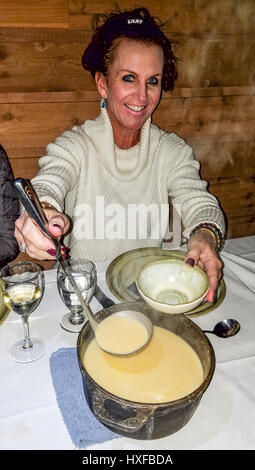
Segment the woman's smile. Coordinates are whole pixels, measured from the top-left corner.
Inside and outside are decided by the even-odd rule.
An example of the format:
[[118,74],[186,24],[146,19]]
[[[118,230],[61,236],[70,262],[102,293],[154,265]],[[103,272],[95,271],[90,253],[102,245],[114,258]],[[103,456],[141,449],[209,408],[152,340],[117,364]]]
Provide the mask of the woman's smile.
[[125,104],[126,107],[130,110],[137,113],[142,112],[145,108],[145,106],[133,105],[129,104]]

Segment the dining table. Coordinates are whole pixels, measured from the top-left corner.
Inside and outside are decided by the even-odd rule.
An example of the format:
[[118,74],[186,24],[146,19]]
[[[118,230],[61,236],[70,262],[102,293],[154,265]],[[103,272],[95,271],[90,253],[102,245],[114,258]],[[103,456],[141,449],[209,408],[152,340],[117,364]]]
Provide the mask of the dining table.
[[[215,323],[225,319],[237,319],[241,326],[239,333],[229,338],[222,338],[210,333],[206,333],[215,353],[216,364],[211,383],[205,392],[194,414],[185,426],[175,433],[159,439],[141,440],[110,433],[97,442],[89,439],[83,450],[98,451],[130,450],[148,452],[152,449],[165,450],[255,450],[255,236],[227,239],[221,257],[223,264],[223,278],[226,289],[224,299],[219,305],[203,314],[189,317],[203,330],[213,330]],[[18,363],[11,358],[8,352],[13,343],[23,337],[22,322],[20,316],[11,311],[0,320],[0,450],[74,450],[78,448],[71,435],[57,396],[52,374],[51,359],[57,351],[76,350],[78,334],[66,331],[60,325],[61,319],[68,309],[61,299],[57,286],[56,268],[44,271],[45,289],[43,297],[38,307],[29,317],[31,336],[40,338],[45,344],[45,353],[41,358],[29,363]],[[106,270],[112,260],[96,262],[98,285],[105,294],[115,302],[121,302],[114,295],[106,281]],[[93,314],[103,308],[94,296],[90,304]]]

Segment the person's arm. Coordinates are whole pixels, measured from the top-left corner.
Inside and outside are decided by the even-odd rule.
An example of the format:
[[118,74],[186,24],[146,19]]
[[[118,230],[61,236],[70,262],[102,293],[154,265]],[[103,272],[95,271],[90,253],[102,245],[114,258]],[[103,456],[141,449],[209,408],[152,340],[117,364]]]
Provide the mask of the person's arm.
[[179,147],[179,154],[177,154],[174,167],[170,170],[168,181],[169,194],[172,204],[180,204],[182,220],[184,227],[183,236],[183,240],[187,242],[188,250],[184,260],[191,266],[196,264],[206,271],[210,281],[210,288],[206,297],[208,301],[212,302],[214,298],[218,282],[222,274],[222,263],[218,255],[223,246],[224,241],[225,223],[224,216],[216,198],[207,191],[207,183],[200,178],[199,171],[199,163],[194,160],[192,150],[188,145],[184,144]]
[[19,202],[13,184],[14,177],[13,176],[13,172],[6,153],[3,147],[0,144],[0,267],[15,259],[19,252],[19,247],[16,239],[14,235],[14,227],[15,221],[19,216]]
[[207,191],[208,182],[202,180],[199,173],[200,166],[199,162],[194,159],[191,147],[184,143],[180,143],[174,163],[174,167],[170,169],[168,179],[168,192],[171,199],[171,204],[179,204],[181,207],[182,222],[184,227],[183,234],[184,241],[189,239],[191,233],[199,224],[214,224],[224,237],[225,230],[225,221],[224,216],[217,200],[214,196]]
[[84,139],[81,134],[82,132],[77,126],[77,131],[73,130],[65,132],[52,143],[48,144],[46,148],[47,152],[46,156],[40,158],[39,163],[40,169],[37,175],[32,179],[32,183],[40,200],[47,202],[57,209],[60,213],[64,211],[64,203],[66,196],[75,186],[80,174],[81,163],[81,159],[85,159],[85,144]]
[[[70,224],[69,218],[64,213],[65,199],[69,191],[73,189],[79,177],[81,158],[85,158],[83,139],[79,131],[72,130],[64,133],[52,143],[47,146],[47,155],[39,160],[40,171],[32,180],[33,186],[41,202],[47,203],[45,211],[49,223],[48,228],[53,236],[59,238],[68,231]],[[25,251],[30,256],[37,259],[53,259],[55,247],[53,243],[39,228],[31,219],[25,211],[17,220],[15,224],[15,235],[20,245],[25,243]]]

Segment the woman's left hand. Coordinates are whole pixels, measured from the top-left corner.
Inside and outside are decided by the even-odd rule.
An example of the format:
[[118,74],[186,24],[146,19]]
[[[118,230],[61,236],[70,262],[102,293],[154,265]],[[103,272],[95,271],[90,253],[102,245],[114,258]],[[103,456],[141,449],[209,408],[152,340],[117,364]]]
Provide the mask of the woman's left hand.
[[208,233],[200,231],[191,236],[188,242],[188,251],[185,257],[184,261],[191,266],[196,264],[206,272],[209,278],[210,282],[210,287],[205,299],[210,302],[214,301],[215,294],[218,283],[222,275],[222,263],[217,254],[215,250],[214,243],[212,237]]

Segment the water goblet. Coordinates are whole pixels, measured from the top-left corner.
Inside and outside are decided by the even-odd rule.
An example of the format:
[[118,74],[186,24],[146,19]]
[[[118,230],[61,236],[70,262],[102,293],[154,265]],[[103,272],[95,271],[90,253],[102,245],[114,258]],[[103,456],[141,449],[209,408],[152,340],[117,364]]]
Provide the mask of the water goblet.
[[[71,285],[71,284],[62,267],[59,264],[57,271],[57,284],[60,295],[63,301],[70,311],[68,314],[64,315],[60,323],[63,328],[68,331],[78,333],[80,331],[87,319],[79,300]],[[95,264],[91,261],[83,259],[78,260],[67,260],[68,268],[81,292],[83,298],[88,305],[93,296],[97,280]]]
[[3,292],[4,301],[9,310],[12,310],[16,313],[21,316],[24,330],[24,339],[14,343],[9,352],[11,358],[18,362],[23,362],[25,363],[34,361],[40,358],[45,353],[45,347],[43,342],[37,338],[31,338],[29,328],[29,324],[28,319],[30,315],[38,306],[41,300],[43,293],[43,283],[44,277],[41,267],[35,263],[23,261],[4,266],[0,272],[1,282],[1,288]]

